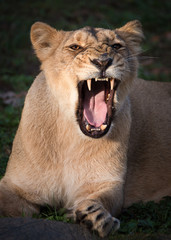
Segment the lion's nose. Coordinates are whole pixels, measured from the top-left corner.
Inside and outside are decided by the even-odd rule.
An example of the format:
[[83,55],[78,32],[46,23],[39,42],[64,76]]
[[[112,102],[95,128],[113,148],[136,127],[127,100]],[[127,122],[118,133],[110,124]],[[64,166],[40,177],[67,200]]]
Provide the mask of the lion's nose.
[[113,58],[109,58],[105,59],[94,59],[90,61],[96,66],[96,67],[102,71],[104,71],[110,66],[111,66],[113,60],[111,59]]

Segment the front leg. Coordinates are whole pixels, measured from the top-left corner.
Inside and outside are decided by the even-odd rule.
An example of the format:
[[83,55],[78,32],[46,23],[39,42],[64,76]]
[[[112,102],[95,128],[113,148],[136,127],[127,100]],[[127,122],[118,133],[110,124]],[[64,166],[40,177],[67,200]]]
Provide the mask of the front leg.
[[81,223],[79,224],[84,224],[88,229],[92,230],[97,231],[100,237],[104,237],[108,235],[109,234],[111,230],[115,230],[119,229],[120,224],[119,220],[111,216],[111,215],[103,206],[100,202],[93,200],[85,200],[78,205],[76,210],[75,213],[76,222]]
[[93,231],[97,231],[100,237],[104,237],[108,235],[112,230],[116,231],[120,227],[120,223],[118,219],[113,216],[117,216],[121,209],[123,202],[123,187],[121,182],[105,182],[100,184],[95,183],[93,186],[93,183],[82,186],[78,195],[77,203],[75,204],[74,211],[74,217],[75,221],[80,223],[84,225]]

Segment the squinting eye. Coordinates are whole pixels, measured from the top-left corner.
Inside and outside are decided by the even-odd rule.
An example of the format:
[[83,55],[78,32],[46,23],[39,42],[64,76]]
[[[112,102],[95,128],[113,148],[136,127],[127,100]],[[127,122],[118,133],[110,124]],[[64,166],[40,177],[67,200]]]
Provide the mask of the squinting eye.
[[112,49],[113,48],[117,50],[121,48],[123,46],[121,44],[117,43],[116,43],[112,45]]
[[82,49],[82,47],[78,45],[74,44],[75,45],[71,45],[70,48],[70,49],[74,50],[78,50]]

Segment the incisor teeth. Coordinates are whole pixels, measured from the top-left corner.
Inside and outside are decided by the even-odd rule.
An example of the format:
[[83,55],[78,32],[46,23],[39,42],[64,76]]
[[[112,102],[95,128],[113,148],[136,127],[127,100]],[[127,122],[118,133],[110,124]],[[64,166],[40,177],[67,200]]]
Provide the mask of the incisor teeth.
[[91,128],[91,132],[94,131],[100,131],[101,129],[97,127],[98,128]]
[[108,78],[95,78],[95,81],[108,81]]
[[87,85],[90,92],[91,90],[91,79],[88,79],[87,81]]
[[110,85],[112,91],[114,87],[114,79],[110,79]]
[[100,127],[101,130],[105,130],[107,126],[106,124],[102,124]]

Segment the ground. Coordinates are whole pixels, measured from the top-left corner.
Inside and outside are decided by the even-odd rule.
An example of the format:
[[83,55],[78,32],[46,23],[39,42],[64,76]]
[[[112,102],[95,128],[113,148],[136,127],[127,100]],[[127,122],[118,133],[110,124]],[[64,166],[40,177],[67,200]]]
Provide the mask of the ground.
[[[82,1],[75,0],[73,4],[68,0],[63,1],[57,0],[49,0],[39,1],[41,0],[19,1],[1,0],[0,13],[0,55],[1,53],[0,62],[0,162],[0,178],[4,174],[7,162],[11,151],[12,143],[19,121],[24,100],[25,95],[33,80],[39,71],[39,63],[34,54],[31,45],[29,34],[31,25],[37,21],[43,21],[58,29],[69,30],[75,29],[87,25],[114,29],[124,24],[128,21],[136,19],[141,20],[146,38],[143,44],[143,52],[140,58],[140,65],[139,76],[148,80],[165,81],[171,81],[171,68],[170,63],[171,43],[171,32],[169,24],[171,21],[171,1],[165,0],[161,1],[145,0],[130,0],[116,1],[108,0],[104,1],[100,0]],[[146,205],[140,204],[132,207],[124,212],[121,217],[121,228],[119,232],[120,239],[148,239],[149,234],[159,234],[157,233],[167,234],[171,233],[171,216],[169,215],[171,211],[171,199],[169,197],[159,204],[149,203]],[[40,216],[47,218],[65,221],[65,217],[50,211],[46,211]],[[141,237],[137,237],[137,232],[141,232]]]

